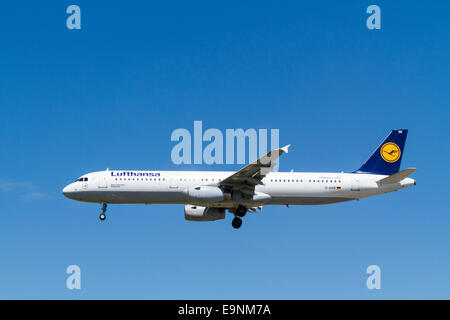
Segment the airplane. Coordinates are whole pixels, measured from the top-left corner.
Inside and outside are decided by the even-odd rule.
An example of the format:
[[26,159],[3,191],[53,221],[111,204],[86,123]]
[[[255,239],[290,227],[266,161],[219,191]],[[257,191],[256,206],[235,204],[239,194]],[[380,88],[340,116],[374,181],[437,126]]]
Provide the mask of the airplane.
[[267,205],[321,205],[360,199],[389,192],[416,185],[416,181],[409,177],[417,168],[410,168],[399,171],[408,129],[391,130],[391,132],[369,158],[358,170],[349,173],[317,172],[274,172],[273,169],[279,156],[288,152],[289,145],[269,152],[262,157],[236,172],[214,171],[152,171],[130,170],[106,170],[85,174],[63,189],[63,195],[74,200],[101,204],[100,220],[105,220],[107,204],[184,204],[185,219],[189,221],[212,221],[224,219],[226,211],[233,214],[232,226],[237,229],[241,227],[243,218],[247,212],[255,212]]

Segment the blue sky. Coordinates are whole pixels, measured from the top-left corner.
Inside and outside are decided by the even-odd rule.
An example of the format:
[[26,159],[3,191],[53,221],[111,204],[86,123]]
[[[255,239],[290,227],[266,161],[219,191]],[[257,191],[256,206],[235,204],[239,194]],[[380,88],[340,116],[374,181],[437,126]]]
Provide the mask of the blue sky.
[[[312,299],[450,298],[450,274],[448,193],[450,70],[450,27],[448,3],[420,1],[315,1],[305,2],[229,1],[225,3],[172,1],[128,1],[120,5],[109,1],[30,1],[4,3],[0,12],[0,139],[2,147],[0,183],[0,298],[47,298],[70,299],[88,298],[213,299],[219,298]],[[204,128],[275,128],[280,130],[280,144],[293,144],[281,163],[281,170],[310,171],[353,171],[360,166],[392,128],[410,129],[401,168],[416,167],[417,187],[359,201],[325,206],[265,207],[261,213],[246,216],[243,229],[233,230],[230,217],[213,223],[184,222],[183,205],[110,205],[106,222],[99,222],[100,205],[72,202],[61,195],[62,188],[83,173],[106,169],[205,170],[238,170],[241,166],[176,165],[171,162],[171,132],[178,127],[193,130],[193,120],[202,120]],[[81,6],[83,29],[71,31],[66,28],[66,7],[72,3]],[[73,263],[82,267],[82,290],[66,290],[66,268]],[[382,270],[381,291],[366,289],[366,267],[376,263]],[[381,30],[367,30],[365,9],[373,3],[381,7]]]

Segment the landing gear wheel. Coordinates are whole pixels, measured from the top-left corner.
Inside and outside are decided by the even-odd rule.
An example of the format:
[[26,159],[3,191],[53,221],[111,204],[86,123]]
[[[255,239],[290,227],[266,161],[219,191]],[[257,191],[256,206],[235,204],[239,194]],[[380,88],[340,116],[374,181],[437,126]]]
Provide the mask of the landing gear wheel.
[[105,220],[106,218],[105,211],[106,213],[107,207],[107,203],[102,203],[102,212],[99,217],[101,221]]
[[238,218],[240,217],[235,217],[232,221],[232,226],[236,229],[240,228],[242,224],[242,219]]
[[246,215],[247,209],[247,208],[241,205],[239,205],[236,209],[236,211],[235,212],[238,217],[244,217]]

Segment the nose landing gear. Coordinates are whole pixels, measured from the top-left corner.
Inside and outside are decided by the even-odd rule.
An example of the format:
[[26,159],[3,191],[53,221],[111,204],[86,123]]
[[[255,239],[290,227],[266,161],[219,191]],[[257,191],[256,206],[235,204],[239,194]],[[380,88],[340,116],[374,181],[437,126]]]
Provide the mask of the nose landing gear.
[[106,218],[106,213],[105,215],[107,208],[107,203],[103,203],[102,206],[102,212],[99,217],[101,221],[105,220]]

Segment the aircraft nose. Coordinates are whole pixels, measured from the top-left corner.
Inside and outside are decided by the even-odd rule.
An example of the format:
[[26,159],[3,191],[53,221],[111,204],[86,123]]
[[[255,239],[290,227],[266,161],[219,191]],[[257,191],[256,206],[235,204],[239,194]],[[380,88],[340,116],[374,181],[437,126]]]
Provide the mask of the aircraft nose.
[[67,186],[63,188],[62,193],[64,196],[67,196],[68,192],[68,186]]
[[74,191],[72,186],[70,185],[66,185],[68,186],[64,187],[62,191],[63,195],[69,198],[70,198],[71,194],[73,194]]

